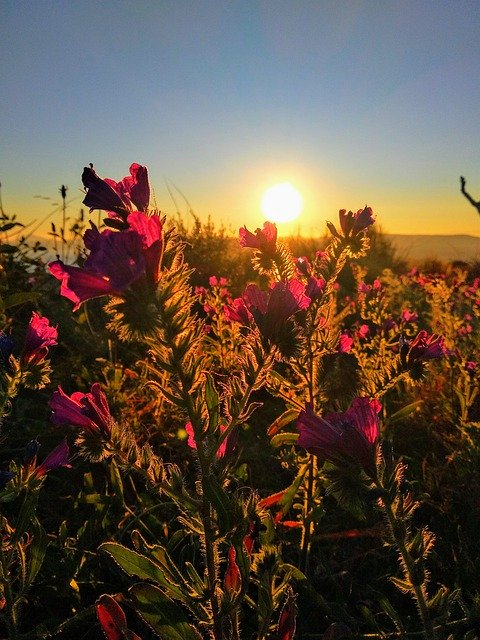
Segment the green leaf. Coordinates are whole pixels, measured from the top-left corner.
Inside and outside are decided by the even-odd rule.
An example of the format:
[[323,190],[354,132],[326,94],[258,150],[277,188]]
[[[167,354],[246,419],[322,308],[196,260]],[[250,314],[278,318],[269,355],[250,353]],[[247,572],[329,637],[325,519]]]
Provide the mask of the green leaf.
[[283,413],[277,418],[274,421],[267,430],[267,434],[270,436],[276,435],[278,431],[297,418],[299,414],[299,409],[290,408]]
[[189,622],[183,610],[179,607],[171,600],[159,589],[153,585],[142,583],[130,587],[129,592],[136,610],[142,618],[159,636],[163,640],[202,640],[202,636],[199,633]]
[[40,294],[36,292],[17,292],[19,293],[14,293],[6,297],[3,301],[3,307],[6,309],[10,308],[14,306],[30,302],[35,302],[39,299]]
[[209,416],[209,430],[213,432],[217,429],[219,417],[219,396],[215,388],[213,378],[210,373],[205,372],[206,381],[205,390],[205,399]]
[[402,420],[414,413],[423,403],[423,400],[419,400],[414,402],[407,405],[390,416],[386,421],[387,424],[393,424]]
[[173,597],[184,602],[188,601],[188,595],[184,594],[181,586],[168,579],[161,566],[152,560],[117,543],[111,542],[101,544],[98,550],[108,554],[129,576],[136,576],[142,579],[151,580],[161,586]]
[[288,432],[284,432],[276,435],[272,437],[271,442],[272,446],[276,448],[285,445],[294,445],[297,441],[300,435],[299,433]]
[[217,520],[220,534],[223,535],[232,530],[234,523],[234,510],[231,506],[234,504],[217,479],[212,474],[203,478],[202,484],[205,495],[217,513]]
[[412,584],[409,581],[395,577],[391,576],[390,580],[398,589],[404,593],[412,593],[414,589]]
[[25,227],[24,226],[22,223],[18,222],[9,222],[2,225],[0,227],[0,232],[4,232],[9,230],[17,226]]
[[30,559],[26,584],[30,585],[37,575],[43,563],[48,545],[48,537],[44,529],[39,520],[35,517],[33,524],[34,524],[33,539],[30,548]]
[[18,247],[14,245],[6,244],[1,244],[0,247],[0,253],[8,254],[12,254],[17,252],[18,251]]

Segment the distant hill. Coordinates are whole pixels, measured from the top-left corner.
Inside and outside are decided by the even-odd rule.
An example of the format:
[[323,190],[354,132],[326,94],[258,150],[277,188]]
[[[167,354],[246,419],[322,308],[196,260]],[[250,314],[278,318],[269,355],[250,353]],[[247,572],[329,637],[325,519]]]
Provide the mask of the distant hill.
[[474,261],[480,261],[480,237],[467,235],[419,235],[385,234],[385,236],[392,244],[395,248],[399,257],[410,262],[420,262],[427,259],[437,259],[443,262],[450,262],[458,260],[469,262]]

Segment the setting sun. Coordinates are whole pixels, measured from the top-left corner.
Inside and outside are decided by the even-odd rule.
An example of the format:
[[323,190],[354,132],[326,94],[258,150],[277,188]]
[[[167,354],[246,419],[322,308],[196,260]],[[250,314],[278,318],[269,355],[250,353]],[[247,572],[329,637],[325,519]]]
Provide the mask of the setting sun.
[[303,198],[297,189],[288,182],[284,182],[275,185],[266,190],[262,198],[261,207],[262,212],[269,221],[279,223],[286,223],[294,220],[301,214],[303,207]]

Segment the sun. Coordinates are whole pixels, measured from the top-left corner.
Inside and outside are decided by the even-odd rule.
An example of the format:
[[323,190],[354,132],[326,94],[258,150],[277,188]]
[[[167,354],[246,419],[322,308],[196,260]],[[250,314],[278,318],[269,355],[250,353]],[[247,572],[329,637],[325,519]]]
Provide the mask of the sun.
[[262,198],[261,205],[261,209],[266,218],[271,222],[284,223],[295,220],[300,214],[303,208],[303,199],[299,191],[293,185],[288,182],[284,182],[275,185],[266,190]]

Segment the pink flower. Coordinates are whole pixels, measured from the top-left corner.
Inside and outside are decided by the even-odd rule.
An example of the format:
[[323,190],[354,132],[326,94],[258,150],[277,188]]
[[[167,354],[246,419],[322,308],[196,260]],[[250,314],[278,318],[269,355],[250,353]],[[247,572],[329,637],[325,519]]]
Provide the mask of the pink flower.
[[411,343],[404,339],[401,339],[400,348],[400,354],[402,362],[406,368],[415,364],[447,355],[447,350],[444,343],[444,338],[435,334],[429,335],[425,330],[421,330]]
[[306,410],[301,411],[295,427],[300,433],[297,444],[319,458],[323,462],[327,460],[334,462],[344,458],[355,459],[368,472],[373,473],[375,464],[374,457],[374,447],[379,434],[379,425],[378,416],[381,406],[378,400],[364,397],[359,397],[354,399],[347,411],[343,413],[330,413],[321,418],[313,413],[311,406],[307,405]]
[[110,179],[101,179],[94,170],[92,165],[85,167],[82,176],[82,181],[87,191],[83,203],[92,210],[99,209],[108,211],[126,218],[128,212],[136,210],[145,212],[148,207],[150,196],[150,191],[147,168],[134,162],[130,167],[130,175],[118,183]]
[[340,337],[337,351],[340,353],[349,353],[354,342],[352,337],[347,333],[342,333]]
[[254,236],[245,226],[239,229],[239,242],[242,247],[247,247],[256,249],[267,255],[272,256],[276,253],[277,229],[275,224],[268,221],[264,223],[262,230],[257,228]]
[[401,314],[401,320],[406,323],[415,322],[418,320],[418,313],[414,312],[410,312],[408,309],[404,309]]
[[243,295],[243,299],[247,308],[253,316],[261,333],[266,339],[275,344],[282,338],[284,325],[289,318],[299,311],[307,308],[312,300],[305,293],[305,286],[299,281],[294,279],[287,282],[276,282],[269,291],[263,291],[255,284],[248,285]]
[[57,446],[35,470],[33,475],[38,478],[45,476],[47,472],[60,467],[64,467],[71,468],[68,457],[69,455],[69,448],[65,439],[64,441]]
[[359,328],[357,332],[357,336],[361,339],[363,339],[367,338],[368,334],[370,333],[370,329],[368,325],[366,324],[362,324]]
[[90,393],[75,392],[70,396],[66,395],[60,386],[54,393],[50,400],[49,405],[53,412],[51,418],[52,422],[56,425],[63,425],[65,424],[81,428],[87,433],[99,435],[110,438],[112,419],[106,398],[102,390],[99,383],[93,383]]
[[23,362],[37,364],[43,360],[48,353],[48,348],[57,344],[57,339],[58,335],[57,328],[50,325],[49,320],[45,317],[40,317],[37,313],[33,312],[26,334],[23,352],[21,357]]
[[85,244],[90,253],[83,267],[69,266],[58,260],[49,264],[51,274],[62,282],[60,294],[74,302],[74,310],[78,309],[81,303],[87,300],[105,295],[122,296],[126,290],[142,280],[152,289],[157,284],[160,276],[160,264],[162,252],[162,227],[160,218],[156,215],[148,216],[137,211],[127,215],[128,229],[121,231],[104,230],[101,234],[92,222],[92,228],[86,231],[84,235]]
[[226,317],[232,322],[238,322],[245,326],[249,326],[253,320],[253,316],[247,308],[242,298],[237,298],[232,301],[231,305],[225,306],[224,309]]

